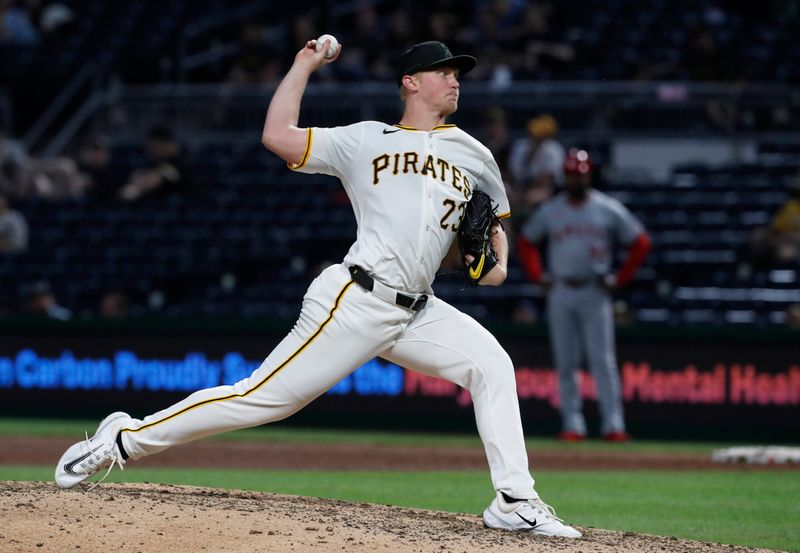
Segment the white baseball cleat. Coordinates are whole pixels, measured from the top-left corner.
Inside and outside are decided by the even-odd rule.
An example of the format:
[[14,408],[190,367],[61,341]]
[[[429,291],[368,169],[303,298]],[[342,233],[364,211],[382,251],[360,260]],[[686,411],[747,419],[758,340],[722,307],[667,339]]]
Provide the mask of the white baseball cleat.
[[115,412],[103,419],[100,423],[95,434],[91,437],[77,443],[68,448],[59,461],[55,470],[55,481],[60,488],[67,489],[73,487],[94,475],[102,469],[107,468],[106,474],[95,486],[107,476],[115,464],[121,468],[125,462],[116,443],[116,437],[119,431],[132,419],[126,412]]
[[556,516],[554,509],[537,497],[533,499],[510,503],[505,500],[499,491],[497,496],[484,512],[483,517],[485,526],[492,528],[519,531],[525,531],[543,535],[571,538],[579,538],[583,535],[574,528],[563,523],[561,519]]

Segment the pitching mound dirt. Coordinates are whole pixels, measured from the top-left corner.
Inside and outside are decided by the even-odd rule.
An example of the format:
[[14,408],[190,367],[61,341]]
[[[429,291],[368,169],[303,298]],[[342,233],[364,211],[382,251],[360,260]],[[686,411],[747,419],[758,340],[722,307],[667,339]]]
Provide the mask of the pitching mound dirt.
[[478,516],[392,507],[388,506],[262,493],[148,484],[104,484],[90,492],[80,489],[62,491],[52,483],[0,481],[0,553],[52,552],[106,553],[110,551],[149,553],[201,551],[216,552],[422,552],[476,553],[481,552],[599,552],[734,553],[765,551],[646,535],[582,528],[585,537],[578,541],[484,529]]

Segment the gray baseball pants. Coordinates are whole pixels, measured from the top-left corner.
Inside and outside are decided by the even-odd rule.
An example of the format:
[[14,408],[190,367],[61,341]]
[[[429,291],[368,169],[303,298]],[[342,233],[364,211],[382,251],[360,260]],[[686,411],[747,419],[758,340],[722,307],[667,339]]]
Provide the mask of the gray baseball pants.
[[559,376],[559,389],[563,430],[586,435],[586,425],[582,410],[582,403],[578,370],[582,362],[587,364],[596,384],[597,398],[602,423],[601,434],[625,430],[620,378],[615,352],[612,302],[610,294],[599,285],[591,283],[581,286],[573,286],[556,281],[548,297],[548,321],[555,366]]

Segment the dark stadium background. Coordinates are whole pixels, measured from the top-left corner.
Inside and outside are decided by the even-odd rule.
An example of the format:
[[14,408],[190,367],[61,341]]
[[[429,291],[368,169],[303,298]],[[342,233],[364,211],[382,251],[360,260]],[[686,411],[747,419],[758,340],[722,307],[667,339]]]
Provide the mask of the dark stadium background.
[[[0,5],[0,120],[6,144],[13,140],[26,151],[33,177],[25,186],[7,182],[21,169],[4,160],[2,190],[30,228],[27,249],[0,255],[0,407],[4,412],[63,416],[98,415],[123,403],[146,412],[165,405],[178,394],[165,390],[74,390],[65,385],[74,366],[64,363],[48,384],[23,386],[26,371],[43,369],[60,356],[109,359],[122,350],[159,362],[198,352],[213,360],[233,351],[258,362],[292,323],[307,285],[324,264],[340,260],[355,237],[355,223],[346,198],[335,179],[293,174],[259,142],[269,96],[303,42],[328,31],[344,45],[342,58],[315,76],[302,103],[301,124],[325,126],[372,119],[395,123],[399,110],[393,67],[405,47],[422,40],[443,39],[455,53],[474,53],[482,64],[463,82],[460,108],[453,121],[492,147],[502,166],[510,143],[524,136],[527,120],[544,112],[556,118],[563,146],[587,148],[598,168],[595,185],[623,201],[644,223],[655,245],[633,284],[615,296],[620,363],[647,364],[664,373],[685,374],[689,365],[705,375],[724,364],[724,399],[717,403],[692,400],[691,383],[656,400],[637,395],[626,400],[631,429],[636,436],[796,439],[800,417],[800,257],[768,248],[770,223],[800,182],[800,2],[653,1],[612,0],[427,2],[324,2],[300,9],[284,3],[205,0],[118,2],[13,0]],[[456,271],[447,267],[434,286],[437,294],[490,327],[511,352],[518,369],[550,367],[542,290],[529,282],[512,252],[508,283],[497,289],[465,290]],[[354,423],[366,413],[375,425],[438,428],[469,428],[472,419],[447,396],[400,394],[387,401],[379,390],[351,391],[330,394],[297,417],[302,424]],[[115,196],[132,171],[146,162],[144,138],[156,126],[169,130],[183,147],[186,177],[181,190],[129,202]],[[526,432],[551,434],[557,427],[557,413],[547,399],[522,397]],[[82,180],[86,151],[99,144],[110,149],[112,161],[100,185]],[[752,367],[751,396],[736,396],[733,367]],[[20,352],[34,352],[41,363],[35,368],[22,362]],[[524,208],[512,222],[511,232],[523,222]],[[495,141],[499,125],[508,139]]]

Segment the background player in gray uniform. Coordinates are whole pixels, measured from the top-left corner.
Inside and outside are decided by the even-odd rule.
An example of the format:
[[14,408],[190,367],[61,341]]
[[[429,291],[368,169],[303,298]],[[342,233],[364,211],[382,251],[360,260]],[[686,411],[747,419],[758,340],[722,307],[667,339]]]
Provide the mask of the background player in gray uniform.
[[[283,419],[302,408],[369,359],[379,356],[410,369],[449,380],[471,391],[478,430],[485,447],[496,497],[482,515],[486,526],[568,537],[580,537],[580,533],[557,518],[537,494],[528,467],[512,362],[495,338],[477,322],[431,294],[431,284],[438,268],[454,241],[465,206],[476,188],[485,191],[498,207],[498,214],[508,216],[509,204],[497,164],[486,147],[444,119],[458,108],[459,77],[478,63],[471,56],[453,56],[444,44],[432,41],[416,45],[402,56],[397,80],[405,107],[400,124],[391,126],[373,120],[335,128],[298,128],[300,103],[310,75],[323,64],[332,62],[316,51],[316,41],[307,42],[270,102],[262,138],[264,145],[287,161],[293,170],[339,177],[353,206],[358,226],[357,238],[342,263],[327,268],[309,285],[296,326],[250,377],[233,385],[201,390],[169,408],[139,420],[118,412],[102,421],[94,438],[72,445],[56,466],[56,482],[62,487],[72,487],[104,468],[131,458],[136,459],[210,435]],[[491,240],[500,261],[482,277],[481,284],[497,285],[505,281],[508,244],[501,226],[495,225]]]
[[[611,291],[629,282],[650,248],[650,241],[641,224],[618,200],[591,188],[592,164],[586,151],[571,150],[564,164],[565,191],[547,202],[523,226],[518,246],[523,265],[531,278],[548,289],[548,320],[555,366],[558,371],[562,421],[561,440],[577,441],[585,438],[587,431],[583,415],[577,367],[583,362],[587,363],[595,381],[602,424],[601,431],[604,438],[610,441],[626,441],[630,438],[625,429],[620,380],[615,351]],[[612,250],[615,240],[629,248],[626,261],[616,274],[611,272]],[[537,244],[547,240],[549,273],[542,270]]]

